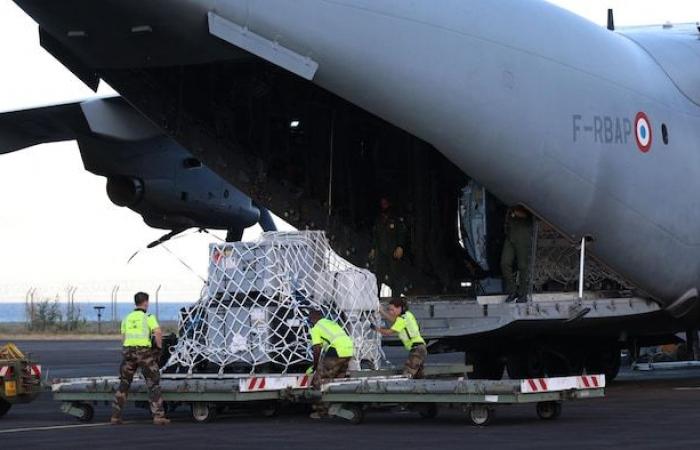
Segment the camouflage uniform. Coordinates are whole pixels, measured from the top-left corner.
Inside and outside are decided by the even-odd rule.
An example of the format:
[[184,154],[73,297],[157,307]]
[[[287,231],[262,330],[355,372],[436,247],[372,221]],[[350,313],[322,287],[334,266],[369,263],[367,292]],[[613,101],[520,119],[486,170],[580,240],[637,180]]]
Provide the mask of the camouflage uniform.
[[403,218],[392,215],[391,212],[383,212],[379,216],[373,227],[374,272],[376,276],[379,289],[381,289],[382,283],[387,285],[391,288],[393,296],[399,296],[403,291],[406,285],[401,274],[401,267],[402,261],[394,258],[394,252],[398,246],[404,248],[404,258],[406,257],[408,232]]
[[149,400],[150,408],[154,418],[161,418],[165,417],[160,385],[160,372],[158,364],[159,354],[155,349],[147,347],[124,347],[122,352],[123,358],[120,368],[120,383],[112,404],[113,410],[113,417],[120,417],[127,401],[128,393],[133,378],[138,368],[141,368],[149,393]]
[[341,378],[346,378],[350,360],[350,358],[324,357],[320,363],[318,369],[318,376],[314,378],[314,388],[319,389],[322,383],[332,381],[330,380]]
[[403,374],[414,379],[420,379],[424,378],[424,366],[427,355],[427,348],[425,344],[419,344],[413,346],[409,353],[407,361],[405,363]]
[[[505,289],[508,294],[516,294],[522,296],[529,294],[531,248],[532,250],[533,221],[530,215],[525,218],[516,217],[510,211],[506,221],[505,231],[506,235],[501,257],[501,269],[505,285]],[[516,275],[513,270],[514,262],[517,266],[517,271],[518,275],[516,284]]]

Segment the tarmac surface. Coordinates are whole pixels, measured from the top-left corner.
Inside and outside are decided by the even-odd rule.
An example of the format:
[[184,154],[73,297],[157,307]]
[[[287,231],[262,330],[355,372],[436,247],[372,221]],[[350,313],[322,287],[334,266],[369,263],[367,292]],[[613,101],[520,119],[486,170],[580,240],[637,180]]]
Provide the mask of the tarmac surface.
[[[152,426],[148,411],[131,407],[125,415],[126,424],[119,426],[107,425],[111,409],[106,405],[97,406],[95,420],[89,424],[82,424],[59,411],[59,405],[46,393],[30,405],[16,405],[0,422],[0,448],[130,448],[174,448],[183,449],[206,448],[296,448],[308,450],[315,448],[412,448],[594,448],[598,447],[687,448],[700,444],[700,370],[643,373],[626,371],[607,389],[607,398],[564,403],[562,417],[555,421],[538,420],[532,405],[504,407],[496,410],[495,419],[489,427],[475,427],[468,424],[465,414],[456,410],[441,410],[437,419],[426,420],[411,412],[391,413],[384,412],[368,413],[363,424],[356,426],[336,420],[311,421],[302,411],[286,411],[274,418],[263,417],[258,413],[241,413],[219,417],[215,423],[194,424],[185,408],[170,414],[172,424],[165,427]],[[49,341],[17,342],[21,349],[40,362],[50,378],[116,375],[119,363],[119,343],[106,341],[85,342]],[[461,362],[462,354],[431,356],[432,361]],[[400,362],[402,355],[398,349],[389,349],[392,361]]]

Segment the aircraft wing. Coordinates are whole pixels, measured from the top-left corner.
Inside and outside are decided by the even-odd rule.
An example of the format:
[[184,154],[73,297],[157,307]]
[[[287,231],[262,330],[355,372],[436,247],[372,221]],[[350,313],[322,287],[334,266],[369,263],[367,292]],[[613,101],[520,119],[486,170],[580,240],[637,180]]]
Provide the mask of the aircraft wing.
[[64,104],[10,112],[0,113],[0,155],[40,144],[76,139],[76,131],[85,128],[85,119],[79,103]]
[[136,111],[121,97],[110,97],[65,104],[55,105],[11,112],[0,113],[0,155],[40,144],[76,139],[78,134],[87,132],[106,138],[123,141],[137,141],[163,135],[161,131]]

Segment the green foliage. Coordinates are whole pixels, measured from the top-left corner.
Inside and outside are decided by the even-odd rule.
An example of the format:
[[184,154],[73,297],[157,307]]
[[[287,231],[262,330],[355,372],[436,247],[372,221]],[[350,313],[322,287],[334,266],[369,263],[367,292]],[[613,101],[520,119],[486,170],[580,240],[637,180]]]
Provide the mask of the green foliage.
[[81,317],[80,308],[73,305],[69,305],[64,316],[58,300],[52,300],[47,298],[38,302],[27,305],[27,327],[29,331],[36,332],[55,332],[78,331],[86,327],[87,323],[85,319]]

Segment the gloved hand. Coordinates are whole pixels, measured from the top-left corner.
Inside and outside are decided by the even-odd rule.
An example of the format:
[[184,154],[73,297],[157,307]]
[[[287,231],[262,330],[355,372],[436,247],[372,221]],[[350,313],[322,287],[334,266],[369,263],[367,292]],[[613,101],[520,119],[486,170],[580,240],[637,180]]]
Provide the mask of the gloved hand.
[[314,373],[314,369],[313,366],[309,366],[311,367],[308,367],[305,373],[307,375],[312,375]]

